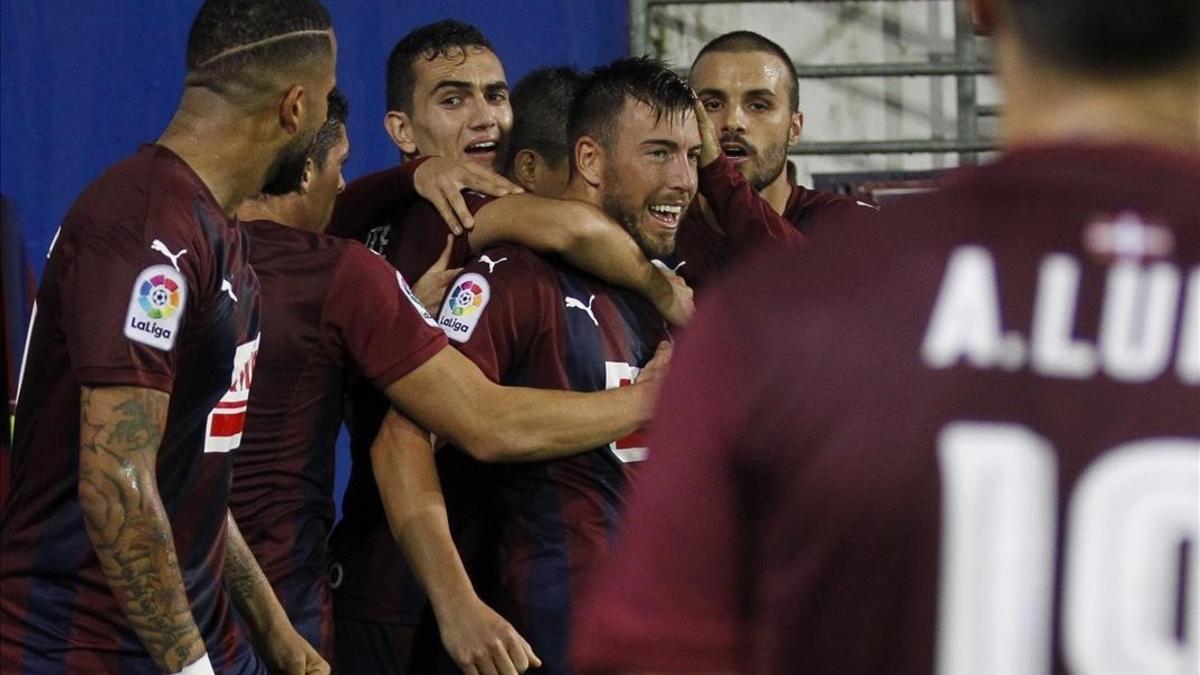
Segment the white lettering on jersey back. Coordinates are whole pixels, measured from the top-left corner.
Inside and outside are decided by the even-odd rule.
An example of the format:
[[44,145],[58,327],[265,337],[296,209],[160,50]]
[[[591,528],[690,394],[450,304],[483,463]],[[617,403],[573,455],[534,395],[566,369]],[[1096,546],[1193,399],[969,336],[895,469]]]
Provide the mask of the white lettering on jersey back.
[[951,256],[922,346],[922,356],[926,364],[934,368],[946,368],[954,366],[962,359],[975,368],[1002,367],[1010,371],[1019,367],[1024,357],[1024,343],[1018,334],[1002,335],[995,270],[991,255],[981,246],[965,246],[956,250]]
[[[629,435],[609,444],[609,448],[621,462],[626,463],[644,461],[648,453],[645,431],[637,430]],[[640,368],[633,367],[624,362],[605,361],[606,389],[615,389],[619,387],[632,385],[640,372]]]
[[1050,253],[1042,259],[1038,273],[1027,351],[1022,334],[1003,330],[999,309],[1000,291],[995,264],[988,250],[978,246],[962,246],[951,254],[921,346],[922,360],[933,369],[951,368],[963,361],[974,368],[1014,370],[1024,367],[1028,350],[1028,365],[1034,372],[1051,378],[1085,379],[1103,375],[1120,382],[1137,383],[1150,381],[1167,372],[1175,347],[1175,372],[1186,385],[1200,384],[1200,267],[1192,268],[1184,286],[1178,266],[1167,261],[1149,262],[1123,257],[1100,269],[1105,276],[1098,335],[1077,335],[1076,319],[1084,269],[1078,259],[1065,253]]
[[238,346],[235,352],[230,388],[210,412],[207,419],[205,429],[204,452],[230,452],[239,446],[245,423],[248,399],[261,336],[256,336],[253,340]]
[[1038,282],[1032,330],[1032,366],[1035,371],[1046,376],[1085,379],[1095,374],[1097,365],[1095,350],[1092,345],[1072,337],[1081,272],[1078,261],[1066,254],[1052,254],[1042,260]]
[[466,343],[471,337],[483,312],[491,298],[490,285],[482,275],[473,272],[464,274],[454,281],[451,289],[445,299],[438,319],[438,323],[448,338],[460,343]]
[[139,273],[133,285],[124,323],[124,336],[130,340],[164,351],[171,351],[185,310],[188,291],[185,279],[179,271],[168,265],[152,265]]

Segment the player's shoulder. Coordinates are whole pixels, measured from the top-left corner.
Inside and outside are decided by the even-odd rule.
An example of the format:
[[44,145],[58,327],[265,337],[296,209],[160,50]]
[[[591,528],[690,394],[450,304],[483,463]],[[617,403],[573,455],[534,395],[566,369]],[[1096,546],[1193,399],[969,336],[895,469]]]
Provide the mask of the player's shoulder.
[[553,264],[551,260],[527,247],[515,244],[502,243],[486,248],[468,262],[464,270],[479,273],[490,279],[502,280],[509,283],[516,281],[533,281],[538,278],[552,276]]

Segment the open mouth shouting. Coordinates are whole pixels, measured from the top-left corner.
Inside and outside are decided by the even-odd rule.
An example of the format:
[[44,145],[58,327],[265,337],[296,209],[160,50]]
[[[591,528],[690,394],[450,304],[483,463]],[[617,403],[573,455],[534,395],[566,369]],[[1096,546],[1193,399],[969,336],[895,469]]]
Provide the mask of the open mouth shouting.
[[467,145],[463,150],[466,158],[473,160],[490,167],[494,162],[497,155],[498,143],[498,139],[489,138],[487,139],[479,139]]
[[677,203],[656,203],[650,204],[647,208],[651,217],[658,223],[665,227],[672,228],[677,227],[683,213],[685,209],[685,205]]
[[723,137],[720,143],[723,153],[735,163],[739,163],[745,161],[750,158],[754,153],[753,147],[749,144],[743,141],[728,137]]

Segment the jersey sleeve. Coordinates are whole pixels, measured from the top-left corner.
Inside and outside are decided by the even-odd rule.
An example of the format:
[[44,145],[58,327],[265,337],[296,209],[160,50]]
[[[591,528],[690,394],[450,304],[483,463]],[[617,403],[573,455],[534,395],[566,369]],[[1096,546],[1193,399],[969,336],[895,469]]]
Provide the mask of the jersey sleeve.
[[325,233],[335,236],[363,241],[371,228],[390,218],[419,198],[415,186],[415,172],[426,158],[415,158],[395,167],[369,174],[353,181],[337,198],[332,216]]
[[401,378],[430,359],[447,344],[444,336],[408,286],[402,275],[381,258],[358,244],[348,247],[332,279],[326,297],[324,315],[327,327],[333,331],[365,377],[381,389]]
[[204,293],[211,287],[212,263],[208,245],[196,235],[200,227],[185,214],[152,214],[146,222],[131,220],[109,225],[91,224],[78,228],[68,241],[70,262],[61,283],[61,323],[77,381],[85,385],[140,386],[172,392],[181,334],[204,301]]
[[740,520],[744,507],[735,449],[740,448],[736,431],[747,415],[740,393],[747,371],[728,304],[721,302],[719,290],[713,304],[705,306],[682,341],[651,428],[650,453],[640,476],[632,485],[629,506],[614,555],[597,570],[593,587],[574,616],[574,654],[580,672],[592,675],[626,672],[735,672],[746,664],[737,662],[744,611],[747,529]]
[[789,221],[775,211],[752,187],[730,159],[722,154],[719,158],[698,172],[699,190],[708,202],[722,228],[732,252],[739,253],[769,241],[800,242],[803,237]]
[[450,285],[439,314],[438,322],[454,345],[477,365],[486,376],[497,383],[526,354],[536,335],[545,328],[543,317],[547,316],[547,294],[531,256],[517,253],[511,246],[490,249],[465,267],[462,272]]

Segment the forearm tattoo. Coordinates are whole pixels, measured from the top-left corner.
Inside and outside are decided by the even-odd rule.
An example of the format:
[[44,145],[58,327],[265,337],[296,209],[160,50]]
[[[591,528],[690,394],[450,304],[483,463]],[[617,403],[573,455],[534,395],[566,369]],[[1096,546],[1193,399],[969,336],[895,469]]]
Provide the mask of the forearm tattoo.
[[79,493],[87,531],[103,571],[122,610],[160,669],[173,673],[204,654],[205,648],[193,618],[175,551],[171,527],[157,490],[156,458],[165,425],[169,397],[165,393],[136,387],[83,388],[81,403],[81,433]]

